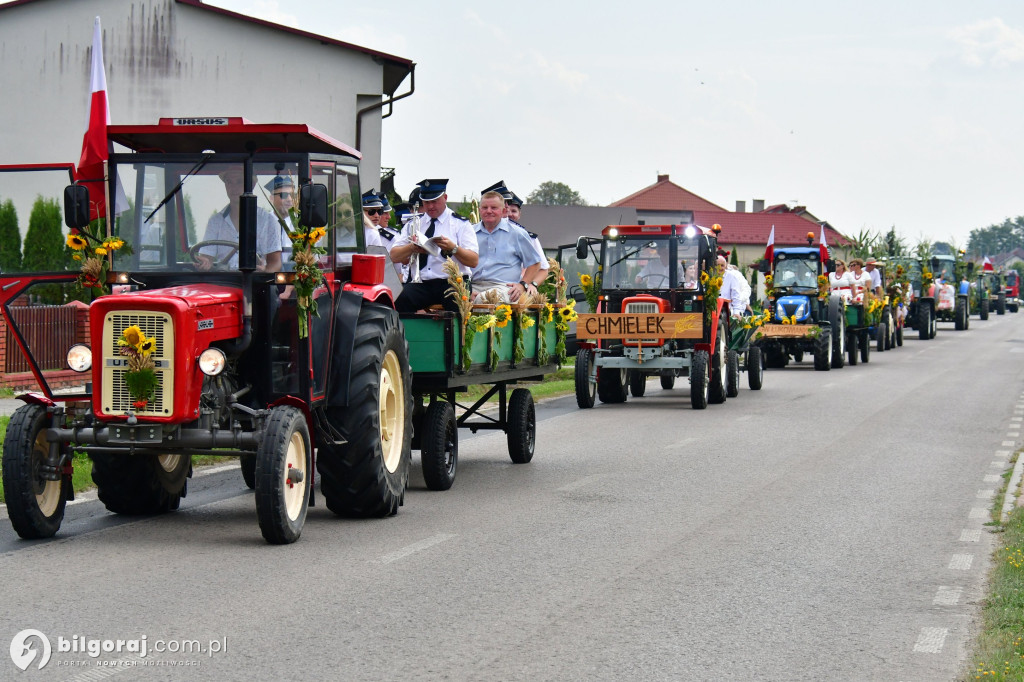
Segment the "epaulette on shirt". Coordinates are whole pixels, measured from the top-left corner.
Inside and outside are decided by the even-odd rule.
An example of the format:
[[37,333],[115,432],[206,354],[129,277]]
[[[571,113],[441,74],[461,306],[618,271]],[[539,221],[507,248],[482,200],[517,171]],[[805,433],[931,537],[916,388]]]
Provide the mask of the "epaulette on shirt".
[[517,226],[526,231],[529,236],[533,239],[537,239],[538,237],[537,233],[531,232],[521,224],[514,220],[507,218],[508,222],[515,226]]
[[452,211],[452,216],[457,219],[463,221],[467,221],[468,223],[468,218],[464,217],[457,213],[453,212]]
[[528,235],[533,239],[537,239],[538,237],[537,233],[531,232],[532,231],[527,231]]
[[393,233],[387,229],[383,227],[378,227],[378,231],[381,237],[389,241],[393,241],[397,235]]

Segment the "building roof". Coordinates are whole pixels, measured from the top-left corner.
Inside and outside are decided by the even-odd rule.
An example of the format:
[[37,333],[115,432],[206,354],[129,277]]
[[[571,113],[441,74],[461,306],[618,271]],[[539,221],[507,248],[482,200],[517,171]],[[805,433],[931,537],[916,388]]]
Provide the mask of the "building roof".
[[[317,41],[323,44],[342,48],[365,54],[380,62],[383,67],[383,91],[392,96],[401,83],[416,65],[410,60],[309,32],[285,26],[205,4],[200,0],[173,0],[177,4],[181,4],[235,19]],[[0,5],[0,11],[11,9],[20,6],[42,1],[44,0],[15,0]]]
[[630,207],[552,206],[536,204],[525,204],[521,210],[521,223],[530,231],[536,233],[544,249],[552,249],[562,245],[574,244],[579,236],[589,236],[600,237],[602,229],[609,225],[637,223],[637,211]]
[[[766,245],[773,225],[775,229],[775,245],[780,247],[785,246],[807,246],[806,234],[811,231],[814,235],[814,244],[817,245],[821,229],[819,225],[793,213],[740,213],[716,211],[694,211],[694,221],[701,226],[709,226],[715,223],[721,225],[722,230],[718,237],[719,243],[723,245]],[[852,245],[851,241],[826,223],[825,234],[828,246],[837,246],[844,247]]]
[[705,211],[727,211],[723,208],[697,195],[669,180],[669,174],[659,174],[655,183],[611,204],[612,207],[629,207],[642,211],[678,211],[682,210]]

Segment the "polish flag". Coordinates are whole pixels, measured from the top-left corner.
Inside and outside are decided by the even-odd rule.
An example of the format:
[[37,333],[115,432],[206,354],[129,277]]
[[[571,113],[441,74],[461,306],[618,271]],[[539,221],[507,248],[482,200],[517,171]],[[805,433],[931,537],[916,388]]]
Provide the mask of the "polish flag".
[[821,262],[823,263],[827,260],[829,256],[828,252],[828,248],[824,227],[822,223],[821,227],[820,238],[819,237],[820,247],[819,245]]
[[987,255],[983,260],[982,267],[983,271],[989,272],[994,271],[994,266]]
[[774,235],[775,227],[776,226],[772,225],[767,244],[765,252],[765,260],[771,263],[773,262],[774,250],[774,243],[775,239]]
[[90,219],[94,220],[106,216],[106,188],[104,180],[104,163],[108,158],[112,146],[107,137],[107,127],[111,121],[107,99],[107,88],[103,60],[100,17],[95,17],[91,69],[91,98],[88,122],[84,136],[81,155],[76,175],[77,180],[88,188],[90,199]]

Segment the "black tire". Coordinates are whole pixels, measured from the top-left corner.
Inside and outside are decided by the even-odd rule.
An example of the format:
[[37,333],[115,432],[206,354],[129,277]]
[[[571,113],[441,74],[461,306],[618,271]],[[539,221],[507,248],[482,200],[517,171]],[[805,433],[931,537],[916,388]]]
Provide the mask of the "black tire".
[[792,357],[795,363],[801,363],[803,360],[804,354],[802,349],[796,349],[793,353]]
[[647,377],[639,370],[628,370],[628,382],[630,394],[635,398],[643,397],[646,387],[646,381]]
[[888,324],[883,320],[876,326],[876,351],[881,352],[886,351],[886,342],[889,336],[888,329]]
[[954,326],[955,330],[962,331],[967,329],[967,319],[968,315],[966,298],[962,296],[957,296],[954,308]]
[[691,405],[693,409],[705,409],[709,401],[709,385],[710,381],[709,358],[706,351],[694,351],[691,356],[691,365],[689,369],[689,374],[691,397]]
[[996,304],[996,311],[997,315],[1004,315],[1006,312],[1006,297],[1004,293],[999,293]]
[[516,388],[510,395],[507,408],[507,437],[509,454],[513,463],[518,464],[530,463],[534,455],[536,431],[536,420],[534,402],[531,392],[525,388]]
[[245,484],[250,489],[255,489],[255,485],[256,477],[255,472],[257,459],[255,454],[244,454],[239,457],[241,471]]
[[726,373],[726,393],[727,397],[732,398],[739,396],[740,369],[739,354],[736,350],[727,350]]
[[989,316],[990,306],[989,299],[986,298],[981,301],[979,308],[980,309],[979,316],[981,320],[987,320]]
[[832,341],[832,355],[831,364],[832,368],[840,369],[844,367],[846,348],[846,326],[845,313],[841,298],[835,296],[830,299],[828,316]]
[[727,357],[725,335],[725,322],[720,322],[717,332],[714,353],[711,359],[711,375],[708,393],[708,403],[713,404],[719,404],[724,403],[727,397],[726,375],[727,371]]
[[856,366],[858,362],[858,340],[859,334],[856,332],[847,332],[847,364],[851,366]]
[[660,383],[663,390],[670,390],[674,388],[676,378],[674,370],[665,370],[660,375]]
[[833,347],[830,328],[821,328],[818,335],[814,341],[814,367],[816,371],[828,371],[832,368]]
[[302,411],[292,406],[275,406],[271,411],[256,457],[255,482],[256,511],[261,532],[266,541],[272,544],[289,544],[295,542],[301,534],[308,508],[311,486],[313,478],[311,445],[306,419]]
[[861,362],[867,364],[869,361],[871,346],[869,333],[867,328],[860,333],[859,343],[860,357]]
[[58,480],[43,479],[40,468],[49,456],[49,443],[45,437],[45,429],[50,425],[45,406],[33,404],[25,404],[18,408],[10,418],[3,444],[3,487],[9,518],[14,529],[21,538],[28,539],[48,538],[55,535],[61,525],[70,488],[69,477],[63,476]]
[[763,383],[763,366],[761,348],[757,346],[752,346],[748,348],[746,359],[746,368],[748,379],[748,385],[751,390],[761,390]]
[[903,337],[904,325],[897,325],[895,333],[895,341],[896,345],[901,347],[903,344]]
[[933,308],[930,312],[930,329],[929,333],[930,335],[929,339],[933,339],[936,337],[938,328],[937,324],[938,320],[936,313]]
[[187,479],[191,474],[191,458],[186,455],[121,455],[98,453],[90,456],[93,462],[92,478],[97,487],[98,497],[109,511],[125,515],[152,515],[176,510],[187,493]]
[[779,369],[783,368],[786,366],[788,359],[788,354],[784,351],[777,348],[770,348],[765,355],[765,363],[768,368]]
[[932,322],[931,307],[922,302],[918,306],[918,322],[917,324],[920,340],[927,340],[932,338]]
[[[413,396],[407,344],[397,313],[389,307],[365,302],[359,312],[351,361],[348,407],[327,408],[328,420],[347,442],[341,445],[326,443],[318,449],[317,468],[321,476],[321,489],[327,507],[335,514],[361,518],[391,516],[403,505],[411,460]],[[382,410],[386,419],[381,424]]]
[[423,474],[428,490],[449,490],[455,481],[458,459],[458,428],[453,406],[446,401],[440,400],[431,403],[427,408],[423,424],[423,432],[420,438]]
[[626,370],[617,368],[599,368],[597,375],[597,391],[598,397],[602,403],[613,404],[627,402]]
[[577,351],[575,364],[574,377],[576,399],[578,407],[582,409],[588,409],[594,407],[596,395],[596,380],[591,379],[594,372],[594,359],[595,355],[589,348],[581,348]]

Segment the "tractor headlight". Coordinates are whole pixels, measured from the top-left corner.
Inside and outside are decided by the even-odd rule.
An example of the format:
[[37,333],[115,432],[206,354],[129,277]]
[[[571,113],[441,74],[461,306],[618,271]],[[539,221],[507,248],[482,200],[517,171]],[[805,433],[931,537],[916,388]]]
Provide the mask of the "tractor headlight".
[[685,238],[690,239],[694,238],[698,233],[697,228],[692,225],[687,225],[683,232]]
[[227,357],[220,349],[210,347],[203,351],[199,357],[199,366],[202,372],[209,376],[217,376],[225,369]]
[[613,227],[608,230],[607,236],[613,239],[617,237],[618,235],[618,229]]
[[85,372],[91,369],[92,362],[91,349],[87,346],[80,344],[76,344],[69,349],[66,356],[67,365],[74,371],[79,372]]
[[796,310],[795,314],[798,320],[802,320],[806,314],[807,308],[807,303],[801,303]]

